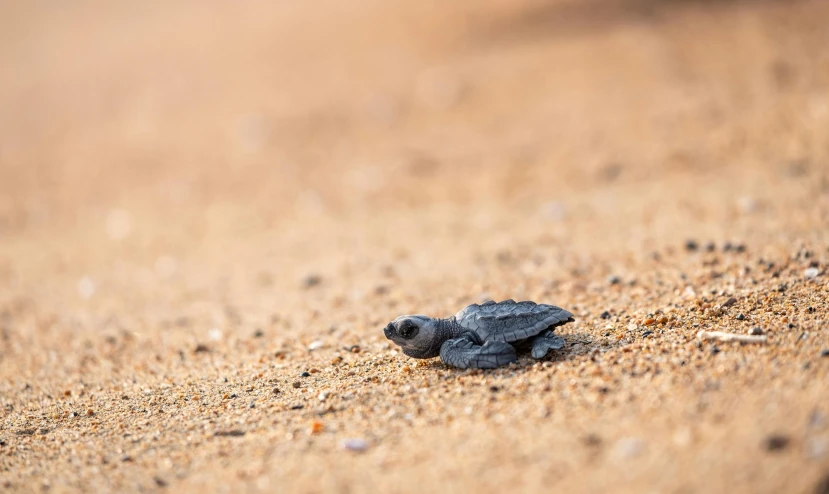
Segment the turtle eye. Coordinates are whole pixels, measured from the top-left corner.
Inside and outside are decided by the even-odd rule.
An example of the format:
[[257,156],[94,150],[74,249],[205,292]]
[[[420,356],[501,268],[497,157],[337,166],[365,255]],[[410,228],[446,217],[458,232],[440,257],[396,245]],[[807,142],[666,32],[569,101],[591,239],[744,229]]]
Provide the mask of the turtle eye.
[[409,320],[405,320],[400,324],[399,329],[399,334],[402,338],[406,339],[410,339],[416,336],[419,330],[418,326]]

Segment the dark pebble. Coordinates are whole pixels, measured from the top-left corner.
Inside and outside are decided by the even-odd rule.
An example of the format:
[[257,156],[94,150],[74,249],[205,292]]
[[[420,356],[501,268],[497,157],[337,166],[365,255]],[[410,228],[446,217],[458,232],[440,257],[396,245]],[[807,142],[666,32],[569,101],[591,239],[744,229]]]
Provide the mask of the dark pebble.
[[621,281],[620,277],[615,275],[608,276],[607,281],[607,282],[612,285],[616,285],[620,283]]
[[159,477],[154,477],[154,481],[155,483],[158,487],[163,488],[167,486],[168,484],[165,480]]
[[767,451],[780,451],[784,449],[789,445],[790,441],[789,437],[783,435],[779,435],[775,434],[768,437],[764,440],[764,446]]
[[788,323],[787,326],[788,329],[794,329],[796,327],[795,324],[791,323]]
[[745,319],[745,318],[744,314],[741,313],[736,316],[736,319],[741,321]]
[[249,407],[250,409],[254,409],[255,407],[255,403],[251,402],[253,403],[250,403]]
[[133,460],[133,458],[129,455],[124,455],[119,459],[123,462],[132,462]]
[[313,274],[308,274],[303,280],[303,286],[307,288],[313,287],[319,285],[322,281],[321,275]]
[[299,410],[304,408],[304,405],[300,404],[295,404],[290,407],[292,411],[293,410]]
[[214,434],[214,436],[221,437],[240,437],[245,435],[245,431],[244,431],[237,429],[233,429],[235,430],[223,431],[219,431]]
[[714,242],[708,242],[705,247],[706,251],[711,252],[715,251],[716,250],[716,246]]
[[603,319],[609,319],[611,318],[611,314],[607,311],[605,311],[601,313],[600,318]]
[[497,392],[501,389],[497,386],[493,386],[495,385],[491,386],[490,385],[489,390],[492,392]]
[[733,247],[731,243],[730,242],[726,242],[723,246],[723,250],[724,252],[728,252],[732,250]]
[[601,445],[602,442],[601,437],[596,434],[591,433],[584,437],[583,441],[585,445],[595,447]]
[[198,344],[194,350],[194,353],[198,353],[209,352],[210,350],[208,346],[203,344]]
[[694,240],[690,239],[685,242],[685,249],[689,251],[694,251],[698,250],[699,246],[697,242]]
[[305,371],[306,372],[302,372],[300,376],[303,377],[309,377],[312,375],[309,372]]
[[352,345],[349,349],[350,352],[356,354],[361,352],[361,347],[358,345]]
[[821,349],[820,356],[823,357],[829,357],[829,349],[823,349],[822,351]]
[[757,326],[756,327],[752,327],[749,332],[750,335],[755,335],[755,336],[764,334],[763,333],[763,329]]
[[711,353],[715,355],[719,353],[720,353],[721,350],[715,345],[711,347]]
[[256,329],[258,330],[255,330],[254,335],[253,333],[254,338],[260,338],[264,336],[264,331],[260,329]]
[[645,331],[642,335],[643,338],[645,338],[653,334],[653,331]]
[[829,494],[829,473],[827,473],[819,480],[815,487],[814,494]]
[[272,390],[272,393],[275,394],[280,394],[281,392],[281,391],[278,387],[274,387]]
[[746,246],[742,244],[739,244],[733,248],[738,253],[744,253],[746,250]]
[[735,297],[731,297],[724,302],[723,301],[722,307],[729,307],[737,302],[737,300]]

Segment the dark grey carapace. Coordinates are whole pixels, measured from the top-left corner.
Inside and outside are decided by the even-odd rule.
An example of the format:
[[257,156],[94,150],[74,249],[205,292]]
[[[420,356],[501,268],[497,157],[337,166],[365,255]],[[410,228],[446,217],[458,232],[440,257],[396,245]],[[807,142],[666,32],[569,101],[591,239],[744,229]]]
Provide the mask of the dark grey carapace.
[[400,316],[386,326],[384,332],[386,337],[401,347],[404,354],[414,358],[430,358],[439,356],[445,364],[460,368],[493,368],[505,365],[517,360],[516,347],[531,346],[531,356],[536,359],[544,358],[550,350],[561,349],[564,344],[564,339],[553,334],[554,328],[574,320],[570,312],[555,306],[526,301],[518,302],[507,300],[497,303],[493,301],[468,306],[450,318],[438,319],[422,315],[410,315]]

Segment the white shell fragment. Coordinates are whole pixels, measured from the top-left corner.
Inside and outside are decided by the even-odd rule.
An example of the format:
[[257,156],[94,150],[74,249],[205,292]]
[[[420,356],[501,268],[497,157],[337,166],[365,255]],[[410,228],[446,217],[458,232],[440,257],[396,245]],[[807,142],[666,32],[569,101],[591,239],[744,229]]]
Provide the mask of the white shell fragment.
[[698,339],[713,340],[727,342],[735,341],[745,343],[765,343],[767,340],[766,336],[750,335],[745,335],[715,331],[700,331],[697,335]]

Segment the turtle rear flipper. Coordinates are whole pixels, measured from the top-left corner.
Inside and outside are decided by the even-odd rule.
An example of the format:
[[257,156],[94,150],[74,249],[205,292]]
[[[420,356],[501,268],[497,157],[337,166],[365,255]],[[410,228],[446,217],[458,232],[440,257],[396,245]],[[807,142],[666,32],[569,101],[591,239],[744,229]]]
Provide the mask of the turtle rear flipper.
[[556,350],[560,349],[564,346],[565,342],[564,338],[556,335],[550,330],[546,330],[531,339],[532,348],[531,355],[533,359],[542,359],[548,354],[550,350]]
[[482,344],[479,337],[473,333],[465,332],[460,337],[448,340],[441,345],[440,358],[445,364],[463,369],[470,368],[487,369],[499,367],[517,361],[516,351],[512,346],[506,343],[495,341],[487,341]]

